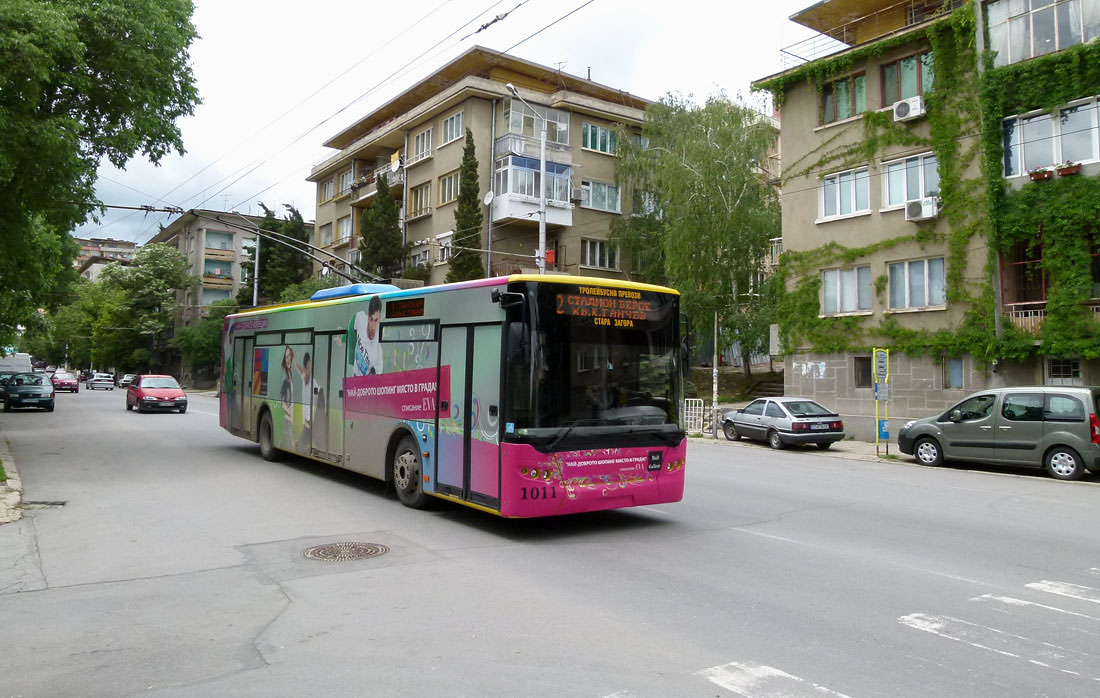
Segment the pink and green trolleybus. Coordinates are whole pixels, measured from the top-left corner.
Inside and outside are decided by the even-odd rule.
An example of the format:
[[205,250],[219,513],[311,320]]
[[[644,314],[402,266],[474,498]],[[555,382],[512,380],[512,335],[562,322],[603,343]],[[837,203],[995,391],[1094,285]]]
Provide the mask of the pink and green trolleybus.
[[678,292],[669,288],[605,279],[552,275],[517,275],[399,291],[391,285],[357,284],[318,292],[309,301],[261,308],[225,317],[219,423],[231,433],[259,443],[261,456],[272,461],[289,452],[392,482],[402,503],[416,509],[434,496],[507,517],[538,517],[680,501],[683,492],[686,444],[680,409],[682,375]]

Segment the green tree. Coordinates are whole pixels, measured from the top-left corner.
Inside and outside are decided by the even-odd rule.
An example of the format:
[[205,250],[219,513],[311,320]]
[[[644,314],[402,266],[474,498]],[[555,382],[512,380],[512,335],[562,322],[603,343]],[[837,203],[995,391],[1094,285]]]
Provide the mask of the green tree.
[[481,250],[483,248],[481,231],[482,219],[481,201],[479,193],[478,164],[472,132],[467,128],[463,158],[459,175],[459,190],[456,208],[452,252],[446,281],[450,282],[477,279],[486,276]]
[[723,326],[734,330],[723,335],[726,341],[740,341],[743,356],[766,349],[768,324],[774,316],[774,295],[764,288],[762,272],[769,238],[779,236],[780,214],[777,190],[767,182],[760,168],[777,138],[777,131],[762,114],[718,95],[710,98],[701,107],[673,94],[647,107],[642,140],[619,137],[618,177],[623,186],[634,189],[636,198],[650,203],[640,215],[629,217],[615,226],[615,233],[635,257],[655,266],[646,272],[681,291],[685,311],[698,334],[709,335],[716,311]]
[[18,325],[23,324],[41,307],[55,306],[73,280],[66,270],[77,251],[67,233],[94,212],[96,170],[102,160],[121,168],[139,152],[155,163],[171,151],[184,152],[177,119],[190,114],[199,101],[187,51],[197,34],[191,20],[194,4],[187,0],[6,0],[0,3],[0,167],[0,293],[0,344],[11,341]]
[[[304,282],[312,276],[313,264],[307,245],[299,245],[294,242],[311,243],[311,233],[299,211],[287,204],[287,218],[280,220],[271,209],[261,203],[265,215],[259,226],[261,230],[271,231],[279,235],[261,237],[259,249],[259,296],[266,301],[272,301],[280,297],[286,287]],[[251,289],[248,293],[248,304],[251,305]]]
[[285,288],[277,300],[281,303],[307,300],[317,291],[344,285],[351,282],[336,273],[330,273],[319,277],[311,278],[297,284],[293,284]]
[[386,175],[380,174],[376,183],[377,191],[370,204],[363,212],[360,223],[361,236],[359,247],[361,254],[360,268],[382,277],[390,278],[399,274],[403,270],[409,247],[402,242],[402,234],[399,222],[399,209],[390,189]]
[[208,316],[193,325],[181,329],[173,340],[173,344],[180,352],[182,357],[190,366],[194,374],[201,378],[212,378],[216,376],[221,354],[221,345],[224,317],[239,310],[235,300],[220,300],[211,304]]

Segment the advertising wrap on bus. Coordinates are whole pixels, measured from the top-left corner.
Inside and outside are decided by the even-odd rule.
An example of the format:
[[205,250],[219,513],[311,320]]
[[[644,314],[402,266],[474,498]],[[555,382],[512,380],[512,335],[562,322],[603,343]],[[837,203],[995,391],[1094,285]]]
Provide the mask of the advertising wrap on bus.
[[544,516],[675,501],[682,499],[686,442],[679,414],[681,380],[678,296],[672,289],[600,279],[521,275],[409,290],[350,287],[347,295],[247,312],[225,318],[220,424],[230,432],[259,442],[265,459],[291,452],[393,482],[402,503],[419,508],[431,495],[506,516]]

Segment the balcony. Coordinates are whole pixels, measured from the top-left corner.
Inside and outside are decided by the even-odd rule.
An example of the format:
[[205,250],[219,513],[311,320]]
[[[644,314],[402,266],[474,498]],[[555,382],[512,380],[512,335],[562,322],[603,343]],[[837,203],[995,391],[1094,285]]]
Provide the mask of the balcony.
[[209,273],[204,273],[202,279],[203,286],[214,288],[232,288],[233,284],[233,277],[229,275]]
[[231,248],[213,248],[207,247],[205,250],[205,257],[208,259],[212,259],[232,261],[235,260],[236,256],[235,250]]
[[377,181],[379,175],[385,175],[390,188],[403,186],[405,179],[405,173],[404,168],[400,168],[395,172],[391,171],[391,167],[387,165],[379,168],[356,180],[352,184],[352,205],[363,203],[377,192]]
[[[507,193],[496,196],[492,202],[492,212],[494,222],[528,222],[537,225],[539,221],[539,198],[515,193]],[[573,221],[573,207],[571,203],[562,201],[548,200],[546,209],[546,226],[571,226]]]
[[[517,134],[509,133],[497,138],[495,145],[495,154],[497,158],[509,153],[538,159],[540,155],[540,138]],[[570,146],[547,141],[546,146],[547,160],[571,166],[572,164]]]
[[333,243],[333,248],[339,248],[347,245],[352,242],[353,236],[349,234],[349,235],[337,238]]
[[769,245],[765,259],[766,263],[769,268],[774,270],[779,264],[780,257],[783,251],[783,237],[778,237],[769,239]]
[[[1030,335],[1038,337],[1041,331],[1041,327],[1046,315],[1046,301],[1035,301],[1033,302],[1011,303],[1004,305],[1004,316],[1012,325]],[[1100,299],[1092,299],[1088,306],[1095,320],[1100,320]]]

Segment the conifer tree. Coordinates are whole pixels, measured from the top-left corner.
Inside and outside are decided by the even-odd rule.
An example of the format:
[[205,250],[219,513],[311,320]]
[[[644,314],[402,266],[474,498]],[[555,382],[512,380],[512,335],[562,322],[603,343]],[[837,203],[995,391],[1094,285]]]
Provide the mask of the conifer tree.
[[464,153],[459,176],[459,188],[455,218],[452,252],[449,271],[446,278],[448,282],[482,278],[486,275],[481,250],[483,249],[481,231],[483,217],[479,195],[478,166],[472,132],[467,128]]
[[386,278],[396,276],[404,269],[408,248],[402,241],[402,234],[399,222],[399,209],[390,189],[387,178],[383,173],[377,177],[377,191],[369,207],[364,210],[360,223],[361,236],[359,247],[361,254],[360,268]]

